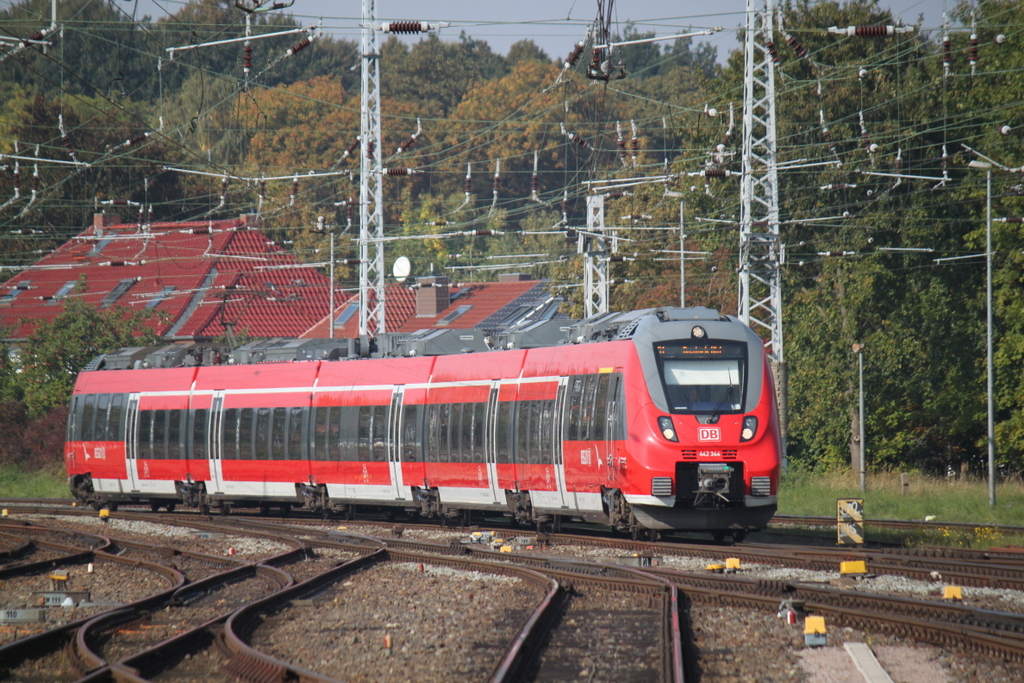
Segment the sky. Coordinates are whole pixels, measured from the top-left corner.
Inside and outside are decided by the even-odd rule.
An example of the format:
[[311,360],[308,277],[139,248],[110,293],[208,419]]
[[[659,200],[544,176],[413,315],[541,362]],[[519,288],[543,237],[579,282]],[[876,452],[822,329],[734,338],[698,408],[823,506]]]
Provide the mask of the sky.
[[[453,25],[441,31],[441,38],[455,40],[463,30],[472,37],[486,41],[495,52],[507,53],[509,47],[518,40],[530,38],[552,58],[564,58],[585,33],[586,27],[596,17],[596,0],[446,0],[442,2],[425,2],[421,0],[376,0],[377,21],[401,20],[448,21]],[[745,24],[746,0],[620,0],[613,3],[613,15],[620,32],[627,21],[634,21],[638,31],[664,36],[721,26],[725,30],[713,36],[695,38],[694,43],[710,42],[717,47],[719,60],[723,62],[729,51],[739,47],[735,29]],[[296,0],[286,11],[302,23],[315,23],[322,17],[324,29],[336,37],[358,41],[362,7],[362,0]],[[877,0],[880,7],[887,7],[907,24],[917,24],[920,16],[924,17],[923,29],[941,28],[943,9],[952,11],[957,0]],[[117,3],[126,11],[155,18],[175,12],[185,3],[180,0],[137,0]],[[755,0],[755,8],[763,8],[763,0]]]

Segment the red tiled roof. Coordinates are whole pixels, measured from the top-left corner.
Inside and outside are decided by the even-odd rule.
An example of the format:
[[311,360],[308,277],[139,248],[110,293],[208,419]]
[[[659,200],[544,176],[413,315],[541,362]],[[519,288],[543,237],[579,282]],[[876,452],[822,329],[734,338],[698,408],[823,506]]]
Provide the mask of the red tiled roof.
[[[505,309],[514,310],[521,306],[531,306],[546,298],[543,281],[527,281],[467,283],[450,285],[451,304],[436,315],[418,316],[416,286],[392,285],[385,288],[385,331],[390,332],[409,333],[428,328],[453,329],[467,329],[478,327],[495,326],[500,320],[494,319]],[[359,317],[357,312],[347,318],[343,325],[336,327],[334,336],[340,338],[358,338]],[[328,337],[329,321],[326,317],[304,333],[302,337]],[[358,304],[358,297],[354,295],[336,305],[334,319],[338,318],[351,305]],[[471,306],[466,311],[446,324],[438,324],[443,318],[457,311],[460,306]]]
[[[151,323],[158,334],[182,338],[210,338],[224,333],[226,323],[255,337],[296,336],[310,328],[328,312],[328,279],[271,243],[246,217],[231,220],[158,223],[143,227],[138,224],[117,224],[102,228],[91,227],[0,286],[0,324],[7,339],[26,338],[41,321],[52,321],[63,309],[62,298],[73,296],[98,306],[115,305],[135,309],[150,306],[166,314],[167,320]],[[85,293],[71,293],[69,288],[83,275],[86,283]],[[121,292],[113,302],[113,292]]]

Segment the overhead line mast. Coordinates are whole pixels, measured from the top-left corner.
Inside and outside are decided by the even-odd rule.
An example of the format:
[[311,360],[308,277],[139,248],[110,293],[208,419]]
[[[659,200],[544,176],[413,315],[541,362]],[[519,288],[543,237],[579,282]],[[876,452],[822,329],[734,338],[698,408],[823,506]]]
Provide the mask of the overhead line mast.
[[[362,0],[362,42],[360,150],[360,174],[359,295],[359,334],[362,349],[368,348],[364,340],[369,336],[377,336],[385,332],[385,304],[382,176],[381,165],[380,75],[377,30],[374,24],[376,17],[375,0]],[[333,326],[334,310],[330,318]]]
[[772,53],[774,9],[772,0],[765,0],[764,12],[754,11],[754,0],[747,0],[747,18],[744,55],[745,59],[743,121],[738,317],[757,331],[766,335],[765,344],[775,376],[784,454],[788,430],[786,376],[783,347],[781,269],[784,259],[784,249],[779,232],[779,215],[774,60]]

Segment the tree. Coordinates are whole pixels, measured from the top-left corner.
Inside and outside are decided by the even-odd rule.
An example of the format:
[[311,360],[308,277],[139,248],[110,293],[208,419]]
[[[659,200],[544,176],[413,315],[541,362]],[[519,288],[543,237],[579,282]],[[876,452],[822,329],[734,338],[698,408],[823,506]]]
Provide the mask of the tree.
[[77,374],[90,361],[99,355],[125,346],[143,346],[153,343],[156,337],[151,327],[145,325],[152,317],[152,311],[133,311],[119,307],[101,309],[69,296],[64,303],[64,309],[52,322],[40,324],[26,342],[22,352],[22,372],[25,402],[29,416],[39,416],[64,405],[69,401]]

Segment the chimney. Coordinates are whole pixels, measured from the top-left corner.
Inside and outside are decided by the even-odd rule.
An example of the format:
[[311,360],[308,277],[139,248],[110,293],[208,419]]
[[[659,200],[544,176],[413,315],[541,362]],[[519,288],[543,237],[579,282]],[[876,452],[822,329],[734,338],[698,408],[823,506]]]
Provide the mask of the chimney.
[[451,305],[450,298],[449,281],[446,276],[429,276],[427,277],[417,278],[418,287],[417,292],[417,317],[435,317]]
[[100,231],[113,225],[121,224],[121,217],[117,214],[100,212],[102,213],[95,213],[93,226],[95,231]]
[[529,281],[532,279],[530,275],[525,273],[506,273],[502,274],[499,274],[498,282],[518,282]]

